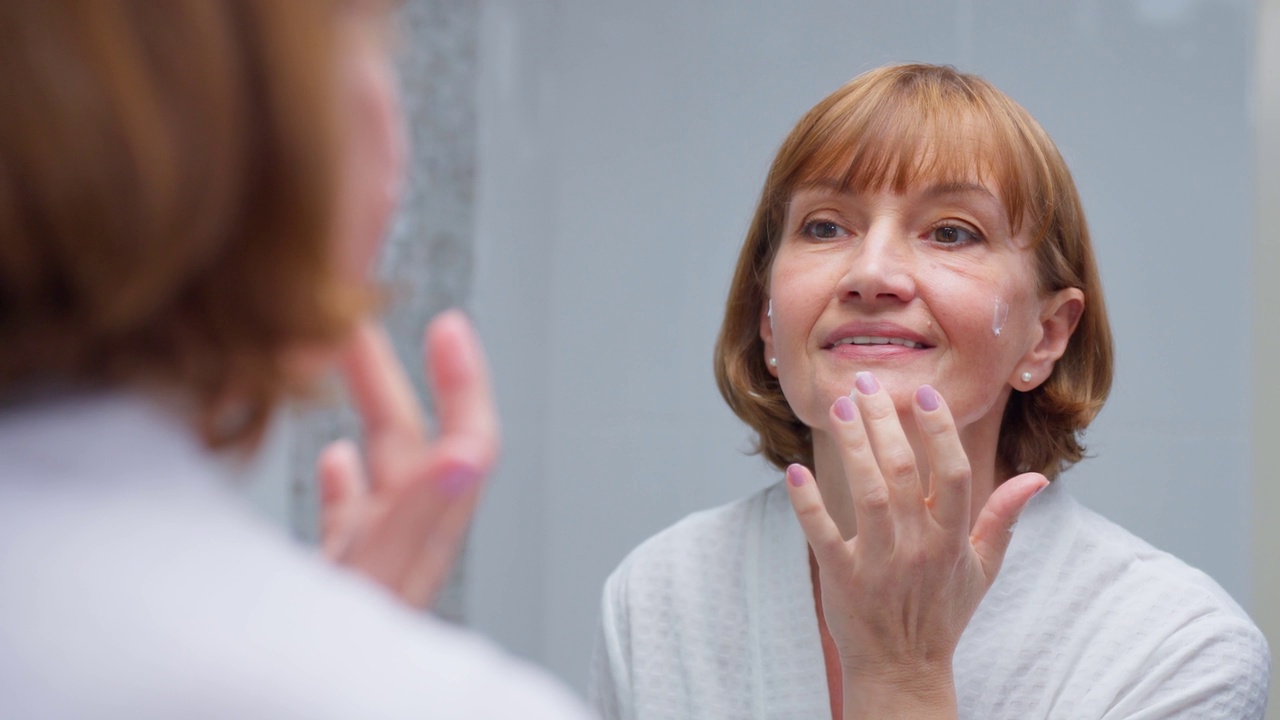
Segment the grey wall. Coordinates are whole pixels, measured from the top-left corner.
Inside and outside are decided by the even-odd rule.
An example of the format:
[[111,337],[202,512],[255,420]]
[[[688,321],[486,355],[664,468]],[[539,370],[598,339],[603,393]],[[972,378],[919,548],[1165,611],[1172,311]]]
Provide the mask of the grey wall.
[[[1274,441],[1280,434],[1280,325],[1276,310],[1280,305],[1280,239],[1280,119],[1280,0],[1264,0],[1259,7],[1259,34],[1255,83],[1257,98],[1256,206],[1254,235],[1253,284],[1254,315],[1253,332],[1253,527],[1254,615],[1269,640],[1273,653],[1280,652],[1280,563],[1275,559],[1280,547],[1280,487],[1275,470],[1280,467],[1280,444]],[[1267,720],[1280,720],[1280,664],[1273,661],[1272,698],[1268,711]]]
[[505,459],[474,529],[467,602],[470,622],[581,686],[602,580],[632,546],[689,512],[741,496],[777,478],[761,461],[741,455],[748,437],[714,391],[709,357],[731,268],[769,160],[792,123],[818,99],[861,70],[894,60],[944,61],[985,75],[1029,109],[1057,140],[1077,176],[1094,232],[1119,349],[1114,397],[1088,436],[1095,457],[1063,478],[1077,496],[1138,534],[1209,572],[1247,607],[1251,605],[1250,506],[1250,300],[1254,5],[1240,0],[1076,0],[1072,2],[768,0],[617,2],[488,0],[480,21],[476,275],[474,307],[494,362],[507,437]]

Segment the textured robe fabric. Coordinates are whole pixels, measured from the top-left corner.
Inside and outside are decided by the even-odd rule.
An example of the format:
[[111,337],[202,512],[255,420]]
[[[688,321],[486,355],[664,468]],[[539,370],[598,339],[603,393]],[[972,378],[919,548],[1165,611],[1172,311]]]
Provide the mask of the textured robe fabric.
[[227,485],[227,466],[200,447],[181,418],[134,397],[73,398],[0,411],[0,718],[147,720],[153,718],[293,718],[313,720],[363,718],[584,718],[587,710],[551,679],[511,659],[490,644],[428,616],[411,612],[369,581],[334,566],[256,516]]
[[[1074,501],[1058,482],[1032,500],[1019,521],[1001,572],[960,640],[953,663],[960,718],[995,720],[1064,719],[1262,718],[1267,697],[1270,659],[1265,639],[1246,613],[1207,575],[1154,548]],[[638,546],[609,577],[603,593],[602,624],[593,661],[590,697],[602,717],[641,720],[664,718],[830,718],[830,702],[810,576],[807,544],[780,483],[735,503],[690,516]]]

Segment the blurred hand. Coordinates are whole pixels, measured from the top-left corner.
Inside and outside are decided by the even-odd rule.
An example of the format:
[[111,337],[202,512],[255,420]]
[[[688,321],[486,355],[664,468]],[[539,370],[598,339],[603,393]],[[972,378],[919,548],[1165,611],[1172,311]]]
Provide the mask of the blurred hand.
[[893,401],[869,373],[860,373],[853,400],[841,397],[832,407],[829,418],[840,447],[844,474],[854,502],[858,534],[846,542],[826,509],[810,471],[796,464],[787,469],[789,495],[818,566],[822,612],[838,651],[844,680],[843,697],[857,700],[844,706],[844,717],[956,717],[956,704],[952,660],[961,635],[999,571],[1010,540],[1013,523],[1031,497],[1049,482],[1041,475],[1029,472],[1000,484],[971,526],[971,469],[946,402],[930,387],[922,387],[912,404],[931,472],[928,497],[917,471],[916,458],[902,428]]
[[499,448],[499,429],[485,359],[474,331],[463,313],[455,310],[440,314],[428,325],[425,335],[425,361],[440,427],[434,436],[385,332],[374,324],[361,325],[342,361],[343,375],[364,426],[364,457],[352,442],[342,439],[328,446],[319,458],[323,551],[328,557],[375,580],[414,607],[430,607],[449,572],[476,506],[483,479],[492,468]]

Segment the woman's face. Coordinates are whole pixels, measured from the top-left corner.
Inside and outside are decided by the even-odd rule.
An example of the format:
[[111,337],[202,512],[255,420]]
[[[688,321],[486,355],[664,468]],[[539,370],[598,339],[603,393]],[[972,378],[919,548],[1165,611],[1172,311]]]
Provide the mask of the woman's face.
[[[994,438],[1012,386],[1025,391],[1044,381],[1064,349],[1083,302],[1077,290],[1066,290],[1045,298],[1039,291],[1027,231],[1012,235],[1004,205],[992,182],[977,181],[913,187],[905,193],[881,192],[859,194],[830,183],[803,186],[792,195],[779,246],[769,275],[769,305],[762,309],[760,330],[767,358],[777,357],[776,373],[789,404],[802,421],[820,433],[834,398],[852,391],[857,371],[871,371],[894,398],[900,414],[909,413],[912,395],[923,384],[933,385],[947,401],[962,433],[977,426],[987,427]],[[1064,337],[1057,321],[1068,320]],[[1030,383],[1020,379],[1023,372],[1032,372]]]
[[[406,146],[396,78],[388,50],[381,5],[376,3],[355,3],[346,7],[339,31],[339,113],[343,113],[338,192],[335,209],[335,256],[344,280],[356,286],[367,286],[390,219],[398,202],[406,154]],[[293,373],[302,378],[315,378],[328,370],[337,358],[338,347],[296,349],[288,359]]]
[[345,130],[337,227],[342,267],[355,282],[366,282],[399,198],[406,157],[406,143],[395,73],[389,54],[385,10],[377,3],[360,3],[349,8],[340,31],[340,112],[345,113]]

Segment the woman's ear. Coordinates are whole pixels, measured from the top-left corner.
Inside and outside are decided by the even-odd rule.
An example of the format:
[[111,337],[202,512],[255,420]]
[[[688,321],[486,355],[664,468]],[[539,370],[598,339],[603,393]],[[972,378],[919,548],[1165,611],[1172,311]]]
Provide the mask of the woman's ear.
[[771,300],[766,299],[760,310],[760,337],[763,343],[764,359],[767,368],[772,376],[777,377],[776,358],[774,353]]
[[1039,339],[1028,351],[1014,370],[1010,383],[1016,389],[1027,391],[1043,383],[1050,375],[1057,361],[1064,353],[1083,313],[1084,307],[1084,294],[1079,288],[1065,288],[1046,298],[1042,304],[1039,322]]

